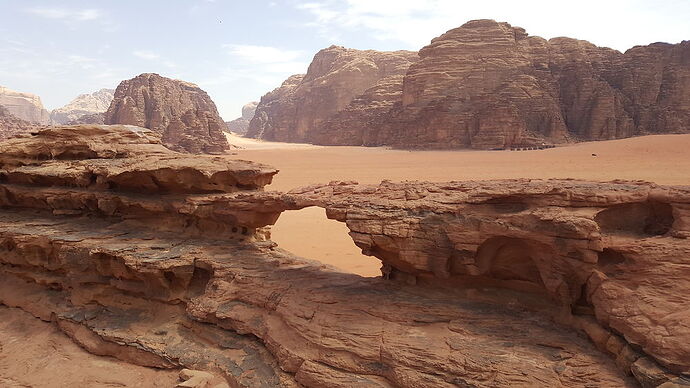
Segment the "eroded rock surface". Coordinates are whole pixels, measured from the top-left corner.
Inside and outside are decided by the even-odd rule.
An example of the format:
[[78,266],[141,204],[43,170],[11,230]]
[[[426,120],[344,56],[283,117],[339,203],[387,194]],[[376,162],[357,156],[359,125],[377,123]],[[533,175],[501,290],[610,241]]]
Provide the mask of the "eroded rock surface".
[[51,118],[54,123],[59,124],[77,123],[84,124],[103,124],[102,117],[99,122],[94,122],[93,118],[89,118],[85,120],[80,120],[85,116],[98,117],[99,114],[104,114],[108,109],[113,99],[115,90],[111,89],[101,89],[97,91],[89,94],[81,94],[74,99],[68,104],[60,108],[54,109],[51,113]]
[[[247,136],[275,141],[298,142],[314,142],[324,122],[339,112],[345,110],[360,96],[365,94],[364,98],[374,98],[366,96],[375,95],[386,104],[386,94],[374,91],[366,92],[372,88],[381,89],[391,82],[395,83],[417,58],[417,53],[406,51],[382,52],[371,50],[357,50],[336,46],[332,46],[317,52],[305,76],[291,76],[281,87],[263,97],[249,126]],[[337,131],[331,136],[340,136]],[[336,139],[335,144],[341,144]]]
[[[403,148],[455,148],[504,149],[574,141],[615,139],[654,133],[686,133],[690,127],[690,41],[674,44],[657,43],[647,46],[637,46],[624,53],[571,38],[546,39],[528,35],[524,29],[491,20],[474,20],[445,33],[420,50],[418,59],[408,58],[409,68],[401,67],[352,94],[349,86],[356,80],[367,80],[366,71],[351,74],[347,84],[324,81],[311,88],[299,86],[284,92],[287,98],[274,99],[268,94],[259,105],[257,119],[251,124],[250,135],[273,140],[335,145],[385,145]],[[311,66],[321,69],[322,53],[334,50],[330,48],[317,54]],[[346,104],[323,96],[350,96]],[[328,80],[334,76],[327,72],[323,79]]]
[[163,143],[174,150],[193,153],[220,153],[229,148],[227,141],[223,133],[225,125],[218,113],[215,105],[208,95],[196,85],[186,82],[162,77],[158,74],[146,73],[129,80],[123,81],[116,89],[114,99],[105,114],[104,124],[122,124],[139,126],[151,129],[162,134]]
[[384,276],[414,284],[442,285],[446,287],[494,286],[542,294],[561,306],[560,321],[584,330],[600,348],[612,354],[620,366],[635,373],[637,361],[652,359],[675,373],[689,372],[690,365],[690,301],[684,297],[690,290],[690,239],[690,186],[665,187],[643,182],[594,183],[570,180],[531,181],[527,180],[436,183],[383,183],[376,187],[340,183],[297,190],[293,192],[300,201],[325,207],[329,217],[346,223],[356,244],[367,254],[382,259]]
[[[221,377],[231,386],[260,387],[560,386],[565,387],[657,385],[679,377],[687,368],[687,280],[687,189],[632,183],[601,184],[571,181],[361,185],[336,183],[283,193],[262,191],[277,171],[270,167],[220,156],[178,154],[163,147],[157,132],[132,126],[53,127],[29,137],[8,140],[0,146],[0,303],[22,309],[60,329],[86,350],[142,366],[196,370],[184,379]],[[270,241],[267,226],[273,224],[283,210],[325,206],[330,217],[346,222],[357,245],[383,260],[383,278],[362,278],[286,252]]]

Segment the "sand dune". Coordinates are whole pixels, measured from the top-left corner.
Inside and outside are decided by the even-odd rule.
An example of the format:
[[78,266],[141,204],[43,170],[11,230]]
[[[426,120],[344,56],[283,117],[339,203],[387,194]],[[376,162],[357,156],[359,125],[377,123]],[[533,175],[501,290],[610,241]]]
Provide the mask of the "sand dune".
[[[323,147],[278,143],[260,142],[243,138],[245,149],[236,150],[238,158],[252,160],[273,165],[281,170],[268,189],[285,191],[296,187],[335,180],[353,180],[363,183],[377,183],[385,179],[396,181],[409,180],[441,181],[460,180],[478,180],[512,178],[572,178],[605,181],[618,179],[651,181],[661,184],[690,185],[690,135],[657,135],[610,141],[581,143],[547,150],[520,151],[411,151],[356,147]],[[285,212],[273,228],[273,239],[282,247],[300,255],[332,264],[343,270],[369,276],[378,275],[379,263],[377,259],[363,256],[349,238],[347,227],[335,221],[326,219],[322,209],[305,209],[298,212]]]

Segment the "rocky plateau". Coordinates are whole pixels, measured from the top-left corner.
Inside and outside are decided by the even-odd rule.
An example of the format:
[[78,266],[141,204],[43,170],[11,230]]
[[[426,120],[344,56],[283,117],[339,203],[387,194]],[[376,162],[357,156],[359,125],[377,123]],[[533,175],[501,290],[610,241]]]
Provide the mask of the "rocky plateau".
[[[86,350],[140,366],[181,372],[189,386],[276,387],[493,387],[497,386],[610,387],[677,387],[690,385],[690,196],[689,186],[661,186],[644,182],[592,182],[572,180],[518,180],[437,183],[411,182],[365,185],[342,181],[296,189],[286,193],[262,190],[278,171],[271,167],[222,155],[189,155],[164,148],[160,131],[127,125],[54,127],[0,143],[0,304],[26,312],[54,326]],[[345,223],[356,246],[383,263],[379,278],[364,278],[288,253],[270,240],[270,229],[282,212],[312,206],[325,207],[328,217]]]
[[[502,149],[577,141],[615,139],[648,134],[687,132],[690,127],[690,41],[674,44],[659,43],[631,48],[624,53],[571,38],[546,39],[528,35],[524,29],[491,20],[473,20],[436,38],[416,55],[408,52],[387,53],[330,47],[317,53],[305,78],[291,78],[279,88],[264,96],[249,127],[248,136],[271,140],[332,145],[392,146],[402,148],[455,148]],[[379,65],[376,58],[395,58],[394,65]]]

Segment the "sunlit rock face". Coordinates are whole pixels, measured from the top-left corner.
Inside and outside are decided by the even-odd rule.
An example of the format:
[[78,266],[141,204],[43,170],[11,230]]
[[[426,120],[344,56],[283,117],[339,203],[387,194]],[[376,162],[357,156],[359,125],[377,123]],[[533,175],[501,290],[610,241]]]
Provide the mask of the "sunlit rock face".
[[[406,51],[384,52],[369,50],[357,50],[336,46],[332,46],[317,52],[305,76],[292,76],[279,88],[262,97],[246,136],[276,141],[299,142],[315,142],[322,137],[320,133],[325,122],[334,115],[346,109],[371,88],[381,88],[383,84],[391,82],[391,77],[401,76],[417,58],[417,53]],[[347,140],[334,139],[332,143],[339,144]],[[333,132],[331,136],[341,136],[340,132]],[[344,132],[343,137],[348,137]]]
[[690,124],[690,71],[688,67],[690,43],[684,42],[676,45],[660,44],[634,48],[623,54],[615,50],[595,46],[589,42],[567,38],[544,39],[528,35],[524,29],[491,20],[479,20],[470,22],[435,39],[420,51],[420,61],[411,67],[404,79],[401,105],[391,112],[388,131],[379,142],[406,147],[439,147],[506,148],[539,143],[543,141],[555,143],[571,140],[606,140],[652,133],[686,132]]
[[[78,96],[68,104],[51,112],[51,119],[54,123],[59,124],[78,123],[99,124],[98,122],[94,122],[95,115],[102,114],[107,111],[113,99],[115,90],[111,89],[101,89],[90,94],[82,94]],[[82,116],[89,116],[89,118],[82,120]],[[100,123],[103,125],[102,118]]]
[[45,110],[41,101],[40,97],[29,93],[18,92],[2,86],[0,86],[0,105],[4,106],[11,114],[18,118],[32,123],[41,125],[50,124],[50,114]]
[[123,81],[116,89],[114,99],[105,114],[104,123],[109,124],[124,124],[140,126],[151,129],[161,134],[163,143],[174,150],[195,153],[220,153],[230,148],[223,132],[225,125],[218,113],[216,106],[205,91],[190,83],[163,77],[157,74],[146,73],[129,80]]
[[338,66],[323,66],[335,51],[346,50],[329,48],[316,55],[309,71],[321,77],[308,77],[297,83],[290,81],[264,97],[250,126],[250,136],[282,141],[296,141],[335,145],[386,145],[404,148],[457,148],[498,149],[528,147],[573,141],[614,139],[646,134],[687,132],[690,127],[690,42],[671,44],[658,43],[633,48],[624,53],[594,45],[585,41],[567,38],[546,39],[528,35],[524,29],[491,20],[474,20],[441,35],[419,51],[418,57],[406,56],[407,64],[368,83],[370,72],[361,69],[363,62],[352,72],[342,71]]

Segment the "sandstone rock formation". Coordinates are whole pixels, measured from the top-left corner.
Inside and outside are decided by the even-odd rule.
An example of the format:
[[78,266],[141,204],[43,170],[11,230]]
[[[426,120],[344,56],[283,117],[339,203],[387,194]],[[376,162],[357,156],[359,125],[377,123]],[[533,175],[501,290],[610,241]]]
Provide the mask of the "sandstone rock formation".
[[258,102],[251,102],[244,105],[242,109],[242,116],[232,121],[226,122],[227,130],[237,134],[243,136],[247,133],[248,127],[250,122],[254,116],[256,109],[258,105]]
[[690,289],[688,254],[690,250],[690,186],[664,187],[642,182],[600,183],[556,180],[548,181],[515,180],[511,181],[382,184],[378,186],[335,184],[296,190],[292,193],[308,203],[325,207],[329,217],[346,222],[353,240],[365,253],[383,260],[385,276],[405,282],[455,288],[491,286],[527,291],[543,295],[561,306],[558,321],[583,330],[599,348],[615,357],[617,364],[638,377],[655,362],[667,369],[655,366],[659,374],[690,371],[690,301],[683,297],[675,298],[670,295],[685,295]]
[[0,105],[4,106],[9,112],[18,118],[35,124],[39,124],[43,125],[51,123],[50,118],[50,114],[45,110],[41,101],[40,97],[29,93],[18,92],[5,87],[0,86]]
[[196,85],[186,82],[162,77],[158,74],[146,73],[129,80],[124,81],[117,87],[113,101],[105,114],[105,124],[125,124],[145,127],[162,134],[163,143],[171,149],[193,153],[219,153],[227,150],[229,146],[223,132],[225,125],[218,113],[215,105],[208,95]]
[[[585,140],[606,140],[646,134],[687,132],[690,125],[690,41],[674,44],[657,43],[633,48],[624,53],[570,38],[545,39],[528,35],[524,29],[491,20],[475,20],[442,35],[420,50],[419,57],[406,71],[395,74],[360,94],[346,108],[321,96],[349,92],[346,85],[323,83],[329,91],[302,88],[300,93],[288,93],[288,98],[262,100],[256,122],[251,124],[252,136],[284,141],[303,141],[318,144],[351,145],[387,145],[404,148],[464,148],[491,149]],[[277,136],[273,134],[298,132],[296,122],[311,130],[299,136]],[[305,105],[319,109],[318,122],[313,121],[315,114]],[[360,75],[351,74],[352,79],[359,79]]]
[[[163,148],[158,133],[136,126],[82,126],[49,128],[33,136],[8,140],[0,145],[0,303],[21,309],[52,323],[87,350],[138,365],[169,369],[195,369],[181,373],[186,380],[222,377],[232,386],[380,387],[459,386],[563,386],[652,387],[667,382],[681,384],[690,367],[690,330],[688,312],[690,233],[690,187],[663,187],[641,182],[594,183],[570,180],[408,183],[369,186],[337,182],[280,193],[261,191],[277,171],[273,168],[224,156],[186,156]],[[271,243],[266,226],[274,223],[283,210],[323,206],[329,217],[346,222],[357,245],[383,261],[383,278],[363,278],[290,254]]]
[[[280,87],[262,98],[248,129],[247,136],[277,141],[298,142],[311,142],[313,133],[320,130],[321,124],[335,114],[347,108],[352,102],[372,88],[384,88],[387,84],[395,82],[417,58],[417,54],[409,51],[381,52],[370,50],[363,51],[333,46],[317,52],[305,76],[293,76]],[[379,92],[368,92],[380,96],[385,95]]]
[[[82,94],[78,96],[68,104],[61,108],[55,109],[51,112],[51,120],[57,124],[66,124],[72,122],[77,122],[83,116],[87,116],[96,117],[92,115],[102,114],[107,111],[113,99],[115,90],[111,89],[101,89],[90,94]],[[82,123],[96,124],[92,122],[84,122]],[[92,119],[87,121],[93,121]]]
[[67,125],[93,124],[98,125],[103,125],[105,120],[105,112],[99,113],[87,114],[80,116],[77,118],[68,122]]
[[33,130],[37,130],[40,126],[18,118],[11,113],[4,106],[0,105],[0,140],[12,137],[16,135],[28,132]]

